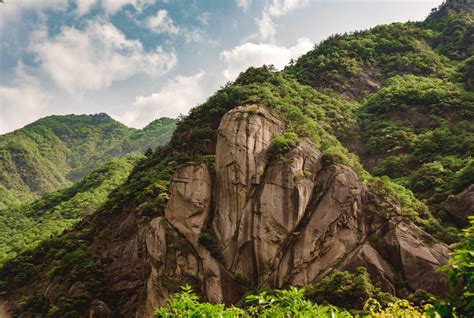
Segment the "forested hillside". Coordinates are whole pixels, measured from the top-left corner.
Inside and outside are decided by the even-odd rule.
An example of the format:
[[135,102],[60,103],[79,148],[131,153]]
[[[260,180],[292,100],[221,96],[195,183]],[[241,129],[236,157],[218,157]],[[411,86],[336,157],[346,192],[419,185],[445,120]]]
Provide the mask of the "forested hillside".
[[[318,315],[325,317],[351,317],[359,314],[377,317],[449,317],[472,317],[474,312],[473,225],[463,231],[474,213],[474,94],[473,90],[474,40],[474,2],[466,0],[449,0],[422,22],[396,23],[350,34],[334,35],[279,73],[271,66],[249,68],[178,122],[170,142],[137,161],[127,179],[112,190],[104,203],[69,231],[47,240],[7,261],[0,269],[0,305],[16,315],[58,317],[167,317],[187,315],[269,316]],[[25,214],[63,215],[72,205],[75,217],[85,214],[77,203],[83,188],[86,196],[97,186],[87,187],[109,171],[99,169],[74,187],[46,197],[23,210]]]
[[43,240],[59,234],[65,230],[70,228],[86,216],[91,214],[105,202],[110,192],[126,180],[135,163],[143,156],[136,154],[112,159],[92,172],[83,179],[68,188],[45,194],[43,197],[29,204],[25,204],[20,207],[0,210],[0,264],[21,252],[35,247]]
[[352,119],[358,123],[339,137],[347,148],[358,155],[366,170],[377,176],[388,176],[394,181],[410,190],[431,209],[432,213],[446,222],[467,225],[467,209],[474,209],[473,203],[464,202],[460,206],[454,197],[448,205],[448,197],[460,193],[474,182],[474,88],[472,84],[474,73],[474,18],[470,1],[448,1],[446,5],[434,11],[424,22],[386,25],[347,35],[336,35],[325,41],[285,70],[300,82],[321,90],[329,89],[339,93],[343,98],[355,101],[358,107]]
[[74,115],[46,117],[13,132],[0,136],[0,209],[19,205],[37,198],[46,193],[72,185],[101,164],[114,157],[135,152],[143,152],[148,148],[154,148],[167,142],[170,138],[175,126],[175,120],[166,118],[158,119],[141,130],[130,128],[114,120],[106,114]]

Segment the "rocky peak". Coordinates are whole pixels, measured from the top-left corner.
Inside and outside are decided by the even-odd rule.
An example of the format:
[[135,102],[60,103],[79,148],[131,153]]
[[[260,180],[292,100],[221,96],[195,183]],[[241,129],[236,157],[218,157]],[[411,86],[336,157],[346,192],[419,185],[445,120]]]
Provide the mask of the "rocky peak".
[[172,178],[170,199],[164,216],[153,219],[150,223],[145,238],[148,254],[151,260],[147,286],[147,295],[139,310],[139,316],[151,316],[152,308],[163,304],[179,285],[189,283],[210,301],[230,303],[238,301],[244,291],[249,288],[280,288],[287,285],[305,286],[335,269],[354,269],[358,266],[365,266],[382,285],[384,290],[394,292],[401,279],[407,281],[407,287],[412,289],[425,288],[437,294],[443,294],[445,289],[442,275],[435,272],[435,268],[447,263],[448,251],[446,245],[437,241],[401,216],[387,216],[379,211],[383,206],[374,206],[371,193],[350,167],[339,165],[323,166],[319,150],[308,140],[304,139],[281,159],[269,161],[266,154],[274,137],[285,130],[285,125],[265,108],[254,105],[236,107],[224,116],[219,127],[214,172],[203,164],[190,163],[177,170]]

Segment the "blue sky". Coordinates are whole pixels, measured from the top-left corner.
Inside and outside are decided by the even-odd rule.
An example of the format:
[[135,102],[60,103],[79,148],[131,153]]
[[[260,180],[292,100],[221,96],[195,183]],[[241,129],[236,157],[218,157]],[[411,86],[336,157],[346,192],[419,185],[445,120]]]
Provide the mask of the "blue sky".
[[271,63],[280,69],[292,58],[296,58],[332,34],[365,29],[385,23],[422,20],[441,0],[241,0],[40,0],[5,0],[0,9],[0,133],[9,132],[44,116],[55,114],[76,114],[106,112],[116,119],[130,126],[140,128],[157,118],[164,116],[173,117],[187,113],[190,108],[203,102],[216,90],[248,67]]

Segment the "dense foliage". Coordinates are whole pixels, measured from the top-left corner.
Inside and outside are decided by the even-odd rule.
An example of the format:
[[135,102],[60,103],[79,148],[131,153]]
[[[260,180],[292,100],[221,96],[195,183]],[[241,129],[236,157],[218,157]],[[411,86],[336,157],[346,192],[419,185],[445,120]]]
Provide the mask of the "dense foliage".
[[91,214],[96,210],[107,200],[109,193],[124,181],[141,155],[130,155],[122,158],[115,158],[104,164],[77,183],[68,188],[47,194],[40,199],[17,208],[0,210],[0,264],[16,255],[20,252],[37,246],[41,241],[70,228],[85,216]]
[[361,129],[363,133],[362,138],[366,140],[361,153],[363,161],[378,162],[374,167],[370,167],[375,175],[387,175],[400,184],[413,191],[417,197],[425,201],[436,215],[449,222],[449,216],[442,208],[449,195],[458,193],[474,182],[473,164],[474,150],[474,95],[467,92],[454,83],[439,79],[408,75],[392,77],[382,89],[369,97],[360,110]]
[[369,275],[366,269],[361,267],[357,269],[355,273],[352,274],[346,271],[342,272],[337,271],[328,275],[307,288],[306,294],[308,298],[316,303],[328,303],[340,307],[362,310],[366,302],[370,299],[374,299],[385,307],[390,303],[396,301],[396,298],[390,294],[382,292],[379,287],[375,287],[372,283]]
[[[388,176],[399,185],[412,191],[431,211],[437,217],[451,225],[456,222],[446,210],[445,203],[449,196],[459,193],[474,182],[473,164],[474,148],[474,96],[472,92],[474,41],[474,18],[471,4],[461,0],[450,0],[435,9],[427,20],[421,23],[395,23],[352,34],[336,35],[318,45],[285,70],[299,81],[323,91],[329,89],[337,92],[345,98],[358,101],[355,114],[357,122],[341,140],[346,146],[360,156],[364,167],[377,176]],[[439,236],[450,243],[456,240],[456,227],[445,227],[446,231]],[[430,221],[432,232],[439,232],[444,230]]]
[[451,315],[468,316],[474,312],[474,216],[470,216],[470,225],[461,233],[461,240],[457,245],[452,254],[452,258],[449,260],[449,264],[440,269],[448,272],[448,279],[450,291],[447,301],[440,304],[438,310],[445,316]]
[[395,300],[385,306],[381,306],[376,300],[372,298],[368,299],[364,306],[364,312],[352,315],[349,311],[330,305],[319,305],[306,298],[304,289],[291,288],[287,290],[275,290],[271,292],[263,291],[259,293],[247,296],[242,303],[242,307],[227,307],[222,304],[213,304],[199,301],[199,296],[193,293],[190,286],[183,286],[181,292],[177,293],[173,298],[169,300],[167,306],[155,310],[155,316],[164,318],[179,317],[226,317],[230,318],[239,317],[263,317],[274,318],[297,317],[340,318],[363,317],[382,317],[401,318],[410,317],[415,318],[430,317],[434,316],[432,313],[414,306],[407,301],[401,300]]
[[40,195],[66,187],[79,180],[101,164],[114,157],[133,152],[142,152],[149,147],[154,148],[168,142],[175,127],[175,120],[166,118],[158,119],[141,130],[132,129],[114,120],[104,113],[94,115],[74,115],[46,117],[13,132],[0,136],[0,195],[0,209],[17,205],[33,200]]
[[[0,268],[0,295],[12,295],[19,291],[23,291],[20,302],[17,308],[17,312],[28,311],[37,316],[57,318],[68,317],[85,317],[87,309],[92,300],[99,297],[107,301],[111,301],[108,294],[102,269],[97,264],[97,255],[88,249],[92,240],[90,229],[83,227],[81,231],[71,232],[41,242],[35,249],[23,252],[15,258],[8,261]],[[54,303],[50,303],[45,296],[44,291],[30,289],[31,284],[39,280],[54,286],[57,297]]]

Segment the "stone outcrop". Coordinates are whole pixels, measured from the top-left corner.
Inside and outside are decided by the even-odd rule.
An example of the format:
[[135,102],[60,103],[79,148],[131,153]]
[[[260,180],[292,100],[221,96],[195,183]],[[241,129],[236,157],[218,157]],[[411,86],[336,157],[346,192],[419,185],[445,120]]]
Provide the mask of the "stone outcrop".
[[166,212],[166,217],[170,223],[174,225],[179,232],[195,246],[198,241],[201,232],[209,215],[212,191],[212,184],[211,175],[206,165],[201,164],[199,165],[189,165],[180,169],[173,175],[172,182],[173,187]]
[[[241,274],[252,272],[252,268],[244,268],[246,262],[241,261],[238,256],[253,259],[252,255],[247,255],[251,232],[252,210],[254,202],[253,198],[257,187],[260,183],[267,164],[266,150],[270,145],[273,137],[284,129],[283,123],[274,117],[265,109],[254,105],[237,107],[226,114],[223,118],[219,127],[216,151],[216,206],[215,221],[213,225],[217,241],[222,252],[225,267]],[[247,252],[239,253],[242,249]]]
[[[183,165],[174,172],[169,189],[169,199],[163,214],[153,218],[141,216],[137,207],[125,205],[121,213],[105,219],[91,248],[100,253],[100,263],[116,303],[108,305],[98,298],[89,307],[89,317],[109,317],[111,308],[117,317],[153,317],[153,309],[166,304],[167,299],[187,283],[210,302],[236,303],[249,288],[279,288],[289,285],[304,286],[313,282],[334,270],[354,270],[359,266],[366,266],[374,280],[379,281],[384,290],[394,293],[402,281],[406,282],[403,287],[412,290],[423,288],[440,295],[446,290],[443,275],[433,270],[447,262],[449,249],[403,217],[399,206],[371,192],[360,180],[352,168],[343,165],[323,163],[320,151],[309,139],[303,139],[289,152],[274,160],[268,160],[267,153],[273,138],[286,130],[285,123],[264,108],[256,105],[246,105],[235,108],[224,115],[220,124],[216,143],[215,168],[194,161]],[[61,283],[53,280],[47,288],[47,298],[52,299]],[[84,286],[77,282],[67,288],[70,294],[80,293]]]
[[[442,274],[434,273],[435,267],[447,263],[448,249],[399,214],[380,213],[371,201],[371,193],[351,168],[341,165],[323,166],[320,151],[308,140],[304,139],[292,150],[277,160],[269,161],[266,154],[273,138],[285,130],[285,124],[262,107],[251,105],[234,108],[224,116],[219,127],[216,149],[215,171],[210,171],[205,164],[190,163],[177,170],[172,178],[169,202],[164,216],[151,220],[146,236],[146,247],[151,260],[145,300],[139,311],[139,316],[151,317],[152,308],[163,305],[168,297],[181,285],[189,283],[206,298],[215,302],[236,302],[246,288],[278,288],[288,284],[303,286],[311,283],[335,269],[353,270],[359,266],[366,266],[374,279],[381,282],[384,289],[393,293],[401,280],[406,280],[406,287],[413,290],[424,288],[438,294],[444,294],[444,281]],[[200,239],[204,234],[216,243],[209,247]],[[401,212],[397,206],[391,206],[392,211]]]
[[403,273],[404,278],[411,289],[416,290],[422,288],[443,296],[447,288],[442,284],[444,275],[435,271],[437,267],[447,263],[447,256],[449,251],[445,244],[439,243],[432,237],[413,224],[400,223],[393,229],[387,233],[379,245],[379,249],[389,262],[395,266],[399,272]]
[[456,195],[449,197],[446,203],[446,209],[453,217],[455,222],[461,226],[465,227],[469,224],[468,216],[474,215],[474,184],[468,187],[460,193]]
[[0,317],[4,318],[8,318],[12,317],[12,316],[9,309],[10,307],[7,303],[7,302],[0,299]]
[[94,300],[91,304],[89,309],[88,318],[112,318],[113,316],[111,311],[107,304],[102,301],[98,300]]

